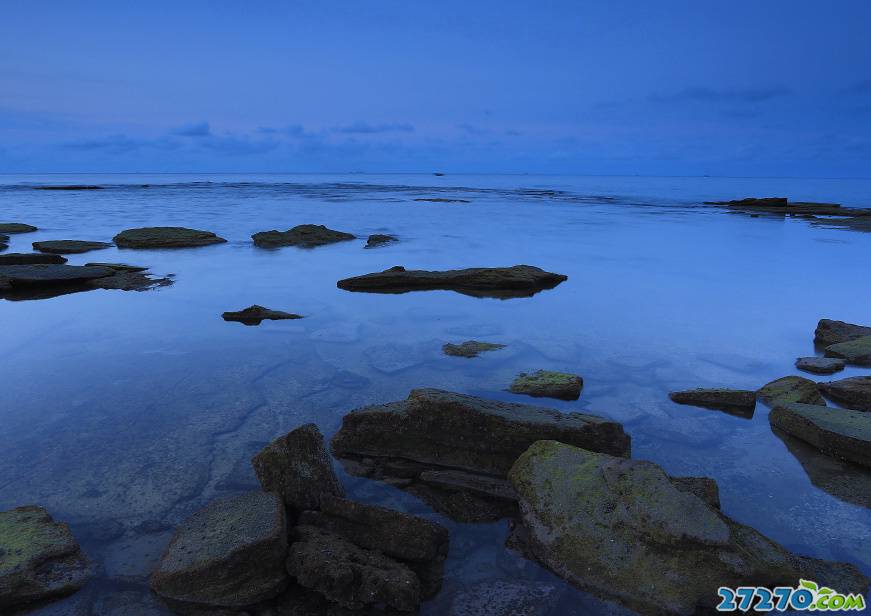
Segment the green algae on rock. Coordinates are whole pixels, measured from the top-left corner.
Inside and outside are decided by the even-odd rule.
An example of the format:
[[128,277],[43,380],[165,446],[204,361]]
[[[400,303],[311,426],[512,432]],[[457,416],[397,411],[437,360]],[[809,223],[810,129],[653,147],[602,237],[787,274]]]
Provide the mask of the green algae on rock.
[[443,345],[442,349],[444,354],[451,356],[470,358],[477,357],[481,352],[493,351],[504,348],[507,345],[470,340],[459,344],[447,343]]
[[539,370],[533,373],[520,373],[512,383],[509,389],[512,393],[524,394],[535,397],[548,397],[566,400],[578,400],[583,386],[583,380],[581,376],[553,371]]
[[816,382],[799,376],[787,376],[768,383],[756,392],[757,398],[770,407],[780,404],[785,404],[794,402],[817,405],[826,406],[825,401],[820,393]]
[[853,340],[832,345],[827,347],[825,351],[826,356],[844,359],[847,363],[865,366],[871,366],[871,335],[867,335]]
[[871,416],[868,412],[796,403],[776,406],[769,415],[771,425],[812,445],[827,454],[865,466],[871,466]]

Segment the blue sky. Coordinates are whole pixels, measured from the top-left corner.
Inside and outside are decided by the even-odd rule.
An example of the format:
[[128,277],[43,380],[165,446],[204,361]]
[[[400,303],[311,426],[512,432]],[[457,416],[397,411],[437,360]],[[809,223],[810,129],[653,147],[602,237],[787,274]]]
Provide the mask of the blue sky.
[[577,0],[426,2],[409,0],[204,2],[5,1],[0,20],[0,172],[101,171],[446,172],[871,177],[871,3],[866,0],[799,1]]

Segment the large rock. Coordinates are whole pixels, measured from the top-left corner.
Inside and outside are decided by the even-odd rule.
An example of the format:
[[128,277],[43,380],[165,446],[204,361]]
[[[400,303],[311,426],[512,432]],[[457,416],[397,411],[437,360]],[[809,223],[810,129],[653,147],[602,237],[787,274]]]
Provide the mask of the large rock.
[[336,285],[342,289],[352,291],[395,293],[424,290],[451,290],[475,296],[503,297],[529,297],[542,290],[553,288],[568,278],[564,275],[547,272],[537,267],[525,265],[517,265],[512,267],[494,268],[475,268],[441,271],[407,270],[399,265],[383,271],[340,280]]
[[22,223],[10,223],[0,223],[0,233],[7,234],[11,234],[33,232],[38,230],[37,227]]
[[233,312],[224,312],[221,317],[226,321],[233,321],[242,323],[249,326],[254,326],[258,325],[264,320],[288,320],[304,318],[299,315],[281,311],[269,309],[258,305],[253,305],[242,310]]
[[302,586],[319,592],[329,599],[348,609],[357,610],[371,606],[384,605],[403,611],[411,611],[417,608],[421,600],[421,590],[420,583],[415,573],[405,565],[394,560],[377,551],[362,549],[338,535],[316,527],[302,525],[294,529],[294,541],[290,548],[287,560],[287,571]]
[[819,322],[815,331],[815,344],[822,346],[828,346],[857,339],[866,336],[871,336],[871,327],[857,325],[841,321],[826,319],[821,319]]
[[508,389],[513,393],[523,394],[535,397],[548,397],[565,400],[578,400],[583,386],[583,381],[580,376],[552,371],[539,370],[533,373],[522,373],[516,377]]
[[797,556],[750,528],[734,522],[693,493],[680,490],[661,468],[650,462],[623,459],[595,453],[554,441],[535,442],[517,461],[508,475],[518,493],[530,553],[540,562],[575,585],[599,595],[614,598],[639,612],[653,614],[691,614],[715,608],[719,586],[795,586],[800,578],[811,579],[844,592],[865,592],[869,582],[854,566]]
[[483,352],[499,350],[505,347],[503,344],[491,343],[470,340],[459,344],[445,343],[442,348],[444,354],[451,356],[470,358],[476,357]]
[[333,243],[356,239],[353,234],[343,232],[330,229],[323,225],[303,224],[294,227],[284,232],[275,230],[259,232],[251,236],[255,245],[262,248],[275,248],[287,246],[297,246],[305,248],[312,248]]
[[45,509],[37,506],[25,506],[0,513],[0,612],[6,613],[6,609],[70,594],[80,589],[93,575],[92,568],[66,524],[55,522]]
[[669,393],[669,398],[675,403],[719,410],[745,417],[753,417],[756,401],[756,392],[745,390],[739,390],[720,388],[697,388],[695,389],[673,392]]
[[415,389],[406,400],[358,409],[344,416],[341,428],[332,440],[332,450],[339,457],[379,457],[396,458],[432,466],[458,469],[504,477],[517,457],[537,440],[552,439],[619,456],[629,456],[630,440],[620,424],[596,416],[577,413],[564,414],[548,408],[502,402],[434,389]]
[[315,424],[306,424],[275,440],[253,457],[252,462],[256,474],[264,490],[278,494],[288,508],[297,511],[319,509],[323,498],[330,496],[344,496],[344,491],[334,472],[331,460],[325,448],[323,436]]
[[59,265],[67,263],[67,259],[61,255],[36,253],[8,253],[0,256],[0,265],[22,265],[45,264],[55,264]]
[[826,347],[825,352],[826,356],[844,359],[847,363],[865,366],[871,366],[871,335],[836,344]]
[[125,230],[116,235],[113,240],[118,247],[139,249],[158,248],[173,248],[196,247],[221,243],[226,243],[225,239],[218,236],[212,232],[181,227],[144,227]]
[[430,520],[382,507],[364,504],[337,497],[322,497],[320,511],[307,511],[302,513],[299,520],[300,525],[313,526],[340,535],[357,546],[370,550],[376,550],[407,565],[420,579],[422,597],[427,598],[434,596],[441,587],[444,561],[448,553],[449,535],[446,528]]
[[840,371],[844,369],[846,365],[846,360],[836,358],[820,357],[814,356],[812,357],[803,357],[797,359],[795,365],[797,369],[816,374],[832,374]]
[[865,466],[871,466],[871,414],[861,411],[795,403],[775,407],[769,415],[771,425],[814,446],[825,453]]
[[108,248],[113,245],[105,242],[74,240],[50,240],[46,241],[33,242],[32,246],[36,251],[53,254],[78,254],[86,252]]
[[186,520],[177,530],[150,581],[152,589],[165,599],[186,604],[198,604],[211,607],[245,607],[276,596],[288,585],[284,564],[287,551],[287,532],[284,506],[277,495],[260,492],[253,492],[235,498],[214,501]]
[[816,382],[799,376],[787,376],[768,383],[757,391],[757,397],[764,403],[770,407],[780,404],[784,404],[796,402],[801,403],[825,406],[825,401],[820,393]]
[[16,265],[0,266],[0,277],[8,281],[14,287],[23,286],[68,285],[113,275],[115,271],[109,268],[47,264],[36,264],[34,265]]
[[853,377],[831,382],[821,383],[819,386],[825,395],[839,404],[841,404],[851,409],[862,411],[871,411],[871,376],[862,376],[858,377]]

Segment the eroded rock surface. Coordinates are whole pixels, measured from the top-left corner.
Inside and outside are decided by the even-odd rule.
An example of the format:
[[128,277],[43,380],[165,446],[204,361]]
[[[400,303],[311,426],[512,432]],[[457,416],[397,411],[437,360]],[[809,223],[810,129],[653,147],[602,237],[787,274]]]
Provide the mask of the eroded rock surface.
[[864,411],[851,410],[804,404],[794,403],[775,407],[768,416],[771,425],[814,446],[819,450],[836,457],[865,466],[871,466],[871,415]]
[[540,370],[533,373],[522,373],[516,377],[509,388],[511,392],[537,397],[548,397],[565,400],[578,400],[583,386],[583,379],[577,375],[551,371]]
[[836,402],[850,409],[862,411],[871,411],[871,376],[862,376],[858,377],[853,377],[819,384],[820,388],[825,395]]
[[275,230],[259,232],[251,236],[255,245],[262,248],[275,248],[287,246],[296,246],[304,248],[312,248],[333,243],[356,239],[353,234],[330,229],[323,225],[303,224],[282,232]]
[[820,357],[805,357],[797,359],[795,365],[797,369],[814,374],[832,374],[843,370],[846,365],[845,360],[836,358]]
[[816,382],[799,376],[787,376],[768,383],[757,391],[757,397],[770,407],[777,405],[795,402],[825,406],[825,401],[820,393]]
[[257,305],[253,305],[240,311],[231,311],[222,313],[222,318],[226,321],[233,321],[242,323],[246,325],[253,326],[259,325],[264,320],[290,320],[304,318],[300,315],[270,309]]
[[146,227],[123,230],[112,239],[119,248],[145,249],[154,248],[173,248],[196,247],[222,243],[228,241],[212,232],[181,227]]
[[852,341],[867,336],[871,336],[871,327],[853,324],[841,321],[826,319],[821,319],[816,327],[814,343],[821,346],[829,346],[835,344]]
[[105,242],[74,240],[51,240],[47,241],[33,242],[32,246],[36,251],[53,254],[79,254],[95,250],[99,250],[111,247],[113,245]]
[[448,343],[443,345],[442,349],[445,355],[468,358],[476,357],[483,352],[499,350],[506,346],[501,344],[482,342],[473,340],[469,340],[459,344]]

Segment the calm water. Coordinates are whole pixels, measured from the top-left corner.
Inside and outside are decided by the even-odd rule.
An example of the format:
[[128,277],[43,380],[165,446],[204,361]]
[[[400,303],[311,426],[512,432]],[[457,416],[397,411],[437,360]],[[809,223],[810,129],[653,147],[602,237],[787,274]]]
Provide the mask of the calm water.
[[[518,372],[541,368],[576,372],[586,380],[579,402],[537,401],[556,408],[596,413],[623,422],[633,439],[633,457],[653,460],[673,474],[706,475],[719,481],[724,512],[802,554],[854,563],[871,576],[871,477],[772,433],[762,405],[751,420],[670,403],[668,390],[717,385],[753,389],[794,371],[795,357],[813,354],[813,331],[819,317],[869,323],[871,234],[810,226],[805,220],[753,218],[698,206],[702,200],[760,195],[871,206],[871,181],[845,180],[487,176],[65,176],[0,176],[0,219],[35,224],[40,232],[13,236],[9,251],[27,251],[33,241],[52,239],[108,240],[125,227],[176,225],[212,230],[230,241],[225,245],[171,251],[102,251],[72,256],[69,262],[118,261],[150,266],[154,274],[176,274],[174,286],[150,292],[93,291],[39,301],[0,302],[0,509],[39,503],[70,525],[102,572],[91,588],[41,614],[61,614],[95,601],[94,613],[108,613],[113,602],[148,602],[144,580],[177,523],[212,498],[256,486],[247,461],[264,443],[304,422],[316,422],[329,438],[351,408],[404,398],[412,387],[435,387],[506,400],[535,402],[503,391]],[[452,529],[452,549],[443,592],[423,612],[442,614],[456,593],[491,579],[528,579],[563,586],[541,568],[503,549],[508,524],[461,525],[439,517],[414,498],[386,485],[342,476],[353,497],[435,517]],[[350,293],[336,289],[336,280],[397,265],[426,269],[512,265],[522,262],[567,275],[568,282],[530,298],[496,301],[440,291],[392,295]],[[258,250],[250,242],[251,233],[303,223],[323,224],[364,237],[377,231],[399,235],[400,243],[365,251],[361,240],[314,249]],[[302,314],[307,318],[252,327],[222,321],[219,314],[255,303]],[[441,355],[441,344],[470,338],[505,343],[508,348],[470,360]],[[581,592],[566,588],[555,614],[616,611]],[[47,192],[24,187],[38,183],[94,183],[110,187],[103,191]],[[470,204],[419,203],[417,197],[464,197]],[[849,369],[832,379],[863,374]]]

